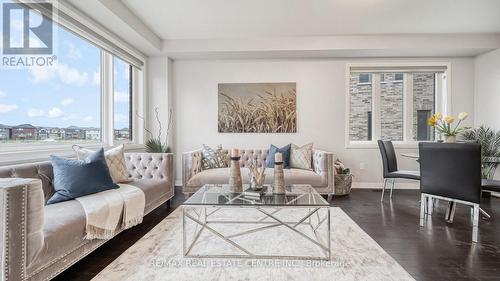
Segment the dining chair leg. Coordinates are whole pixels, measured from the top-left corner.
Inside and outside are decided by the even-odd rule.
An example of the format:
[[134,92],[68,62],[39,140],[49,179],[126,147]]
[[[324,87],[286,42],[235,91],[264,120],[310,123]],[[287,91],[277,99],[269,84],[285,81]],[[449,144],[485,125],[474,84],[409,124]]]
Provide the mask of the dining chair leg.
[[456,209],[456,202],[452,201],[450,201],[446,212],[445,219],[447,223],[453,223],[453,221]]
[[425,194],[421,194],[420,209],[420,226],[422,227],[424,226],[424,222],[426,218],[426,211],[427,205],[426,207],[427,198]]
[[473,209],[473,227],[472,238],[472,242],[477,242],[478,240],[478,229],[479,217],[480,209],[479,204],[474,204]]
[[427,197],[427,214],[428,216],[432,216],[433,211],[434,207],[434,203],[435,199],[431,197]]
[[485,218],[490,219],[491,217],[488,213],[481,208],[480,207],[480,212]]
[[384,195],[386,187],[386,186],[388,179],[386,178],[384,178],[383,188],[382,190],[381,199],[379,200],[383,201],[384,199]]
[[392,183],[390,191],[390,199],[392,200],[393,191],[395,183],[395,180],[397,179],[392,179]]

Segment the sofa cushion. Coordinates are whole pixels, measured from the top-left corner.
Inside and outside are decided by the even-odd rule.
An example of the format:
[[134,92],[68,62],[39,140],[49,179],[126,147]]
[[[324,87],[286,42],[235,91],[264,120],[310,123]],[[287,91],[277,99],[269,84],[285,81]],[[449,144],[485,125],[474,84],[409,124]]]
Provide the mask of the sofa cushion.
[[146,212],[150,211],[152,208],[156,207],[157,201],[168,195],[168,188],[169,184],[168,181],[163,181],[147,179],[142,179],[138,180],[135,180],[127,184],[137,187],[142,190],[145,194],[146,203],[145,208]]
[[[83,208],[79,202],[75,200],[70,200],[44,206],[44,245],[42,250],[39,255],[35,258],[33,264],[29,265],[29,271],[32,272],[52,261],[59,258],[89,241],[84,239],[85,235],[86,216]],[[127,184],[138,187],[145,193],[146,201],[146,212],[150,211],[152,207],[156,207],[156,202],[164,196],[168,187],[168,182],[155,180],[143,179],[145,180],[135,180]]]
[[[218,168],[203,171],[194,175],[187,183],[188,186],[201,186],[205,184],[227,184],[229,180],[230,168]],[[284,172],[285,182],[287,185],[294,184],[310,184],[313,186],[318,186],[325,185],[321,176],[311,170],[293,169],[286,169]],[[265,172],[266,175],[265,184],[272,184],[274,177],[274,169],[268,167]],[[242,179],[243,183],[249,183],[249,168],[241,168]]]
[[307,170],[291,168],[284,170],[284,176],[286,184],[309,184],[313,186],[322,186],[328,184],[326,180],[320,175],[311,170]]

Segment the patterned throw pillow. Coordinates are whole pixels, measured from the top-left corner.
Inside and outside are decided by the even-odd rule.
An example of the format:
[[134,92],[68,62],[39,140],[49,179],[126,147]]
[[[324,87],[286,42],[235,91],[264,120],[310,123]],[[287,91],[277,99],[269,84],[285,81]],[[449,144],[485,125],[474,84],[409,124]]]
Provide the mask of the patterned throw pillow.
[[192,162],[191,175],[194,175],[202,171],[202,156],[201,154],[197,154],[192,156]]
[[224,168],[228,167],[228,162],[225,155],[223,154],[222,149],[222,145],[218,145],[215,149],[213,149],[209,146],[203,145],[202,152],[202,157],[201,164],[202,170],[205,170],[217,168]]
[[294,144],[292,144],[291,149],[290,160],[290,164],[291,168],[305,169],[310,170],[312,169],[312,155],[313,143],[309,143],[300,147]]
[[[124,153],[124,145],[122,145],[115,147],[104,152],[105,156],[106,162],[109,168],[110,174],[112,178],[114,183],[125,183],[130,181],[128,177],[129,175],[126,165]],[[87,149],[77,145],[73,145],[73,149],[76,153],[79,160],[84,159],[94,152],[93,150]]]

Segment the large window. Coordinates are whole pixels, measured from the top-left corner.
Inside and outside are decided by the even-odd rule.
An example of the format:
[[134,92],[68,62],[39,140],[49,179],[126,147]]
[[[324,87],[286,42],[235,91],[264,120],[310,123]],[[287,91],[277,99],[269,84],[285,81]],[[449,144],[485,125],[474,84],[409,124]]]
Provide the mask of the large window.
[[14,69],[0,68],[0,126],[9,130],[5,138],[0,139],[0,143],[9,144],[34,143],[95,142],[101,142],[101,100],[100,77],[101,50],[89,42],[54,24],[55,31],[58,36],[54,43],[58,48],[54,49],[57,60],[53,66],[45,66]]
[[384,139],[399,142],[430,141],[435,139],[435,132],[427,124],[427,120],[439,107],[439,111],[445,111],[446,98],[445,87],[447,66],[415,66],[407,67],[401,66],[393,67],[383,66],[379,67],[371,65],[366,67],[358,66],[349,68],[348,87],[348,133],[346,138],[348,145],[359,144],[371,144],[378,139]]
[[123,142],[130,141],[132,138],[132,89],[131,80],[132,82],[132,67],[120,59],[115,57],[113,62],[114,68],[114,84],[114,123],[114,140],[118,142]]
[[[88,143],[108,144],[130,142],[133,138],[132,129],[133,113],[133,77],[140,71],[124,61],[80,36],[57,24],[52,22],[54,31],[53,54],[57,58],[52,66],[14,68],[0,68],[0,149],[20,146],[29,147],[33,145]],[[22,13],[16,18],[15,13],[11,19],[11,32],[23,33]]]

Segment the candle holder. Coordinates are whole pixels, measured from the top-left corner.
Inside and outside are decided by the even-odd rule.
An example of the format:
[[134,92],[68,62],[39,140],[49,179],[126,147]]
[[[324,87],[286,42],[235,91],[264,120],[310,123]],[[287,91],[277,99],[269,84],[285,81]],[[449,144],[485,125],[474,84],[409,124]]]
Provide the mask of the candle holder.
[[232,156],[230,157],[231,163],[230,169],[229,186],[229,190],[232,192],[242,192],[242,180],[241,175],[240,162],[239,161],[241,157],[239,156]]
[[274,178],[273,193],[282,194],[284,194],[286,190],[285,189],[285,184],[283,168],[283,162],[275,162],[274,169]]

